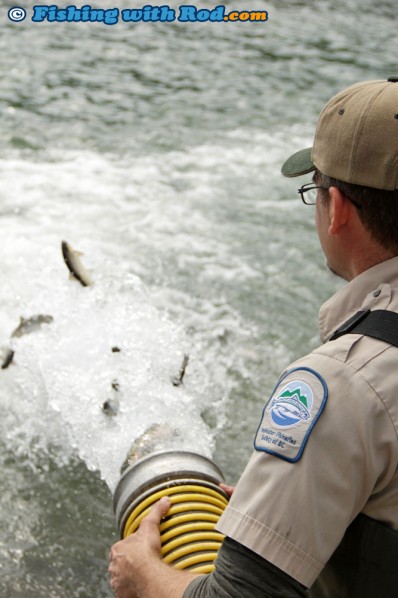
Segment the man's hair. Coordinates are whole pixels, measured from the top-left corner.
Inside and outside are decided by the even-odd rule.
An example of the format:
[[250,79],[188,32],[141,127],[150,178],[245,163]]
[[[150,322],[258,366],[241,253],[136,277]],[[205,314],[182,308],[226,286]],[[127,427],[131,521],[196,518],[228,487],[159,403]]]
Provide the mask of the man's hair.
[[327,187],[335,186],[349,199],[360,205],[362,209],[358,209],[358,214],[364,226],[378,243],[384,248],[398,256],[398,189],[392,191],[376,189],[344,182],[327,176],[317,170],[313,178],[318,184]]

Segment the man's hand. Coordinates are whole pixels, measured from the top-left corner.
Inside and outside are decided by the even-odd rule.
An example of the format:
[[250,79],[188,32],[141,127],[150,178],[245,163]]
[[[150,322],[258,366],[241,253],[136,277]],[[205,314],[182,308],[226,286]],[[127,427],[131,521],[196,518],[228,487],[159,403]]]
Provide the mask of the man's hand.
[[187,572],[176,571],[162,561],[160,553],[161,544],[159,524],[170,508],[170,498],[164,497],[153,506],[148,516],[143,519],[137,531],[123,540],[113,545],[110,552],[108,571],[111,577],[110,585],[117,598],[181,598],[186,587],[197,575]]
[[162,519],[168,512],[170,505],[170,498],[164,497],[153,506],[148,516],[143,519],[137,531],[123,540],[118,542],[112,546],[109,559],[110,562],[108,571],[111,576],[110,585],[117,598],[134,598],[143,594],[140,587],[143,570],[148,563],[154,559],[160,559],[160,553],[161,543],[160,538],[159,525]]

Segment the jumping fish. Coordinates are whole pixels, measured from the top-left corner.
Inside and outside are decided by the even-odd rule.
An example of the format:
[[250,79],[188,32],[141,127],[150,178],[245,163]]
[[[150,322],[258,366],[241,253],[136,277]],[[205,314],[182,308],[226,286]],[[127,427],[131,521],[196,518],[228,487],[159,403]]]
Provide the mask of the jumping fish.
[[172,382],[173,386],[179,386],[183,383],[183,379],[185,374],[185,371],[189,361],[189,355],[185,354],[183,358],[182,364],[178,375],[172,378]]
[[126,468],[145,456],[150,454],[171,442],[169,441],[179,435],[178,431],[167,424],[154,423],[147,428],[144,433],[135,440],[128,453],[126,459],[121,468],[122,473]]
[[11,338],[20,337],[24,335],[29,334],[39,329],[42,324],[48,324],[53,321],[53,317],[49,315],[44,315],[38,314],[25,319],[24,317],[20,317],[20,322],[17,328],[11,333]]
[[109,416],[116,416],[119,410],[119,403],[118,399],[114,398],[110,398],[103,402],[102,409],[105,414]]
[[66,264],[70,272],[72,277],[74,278],[82,284],[82,286],[91,286],[93,283],[88,273],[84,267],[80,260],[81,253],[73,249],[66,241],[62,241],[61,245],[63,257]]
[[102,405],[102,409],[105,414],[109,416],[114,416],[118,414],[119,408],[119,399],[117,395],[120,389],[120,386],[117,380],[113,380],[111,385],[113,392],[113,397],[106,399]]
[[[20,317],[20,322],[18,326],[14,330],[11,335],[11,339],[18,338],[36,331],[41,328],[42,324],[49,324],[53,321],[53,317],[49,315],[38,314],[27,318]],[[4,349],[4,355],[1,367],[1,369],[7,369],[12,362],[15,354],[14,348],[13,350],[12,346]]]
[[1,367],[1,369],[7,369],[13,360],[14,355],[14,351],[12,349],[8,348],[4,349],[4,354],[3,361]]

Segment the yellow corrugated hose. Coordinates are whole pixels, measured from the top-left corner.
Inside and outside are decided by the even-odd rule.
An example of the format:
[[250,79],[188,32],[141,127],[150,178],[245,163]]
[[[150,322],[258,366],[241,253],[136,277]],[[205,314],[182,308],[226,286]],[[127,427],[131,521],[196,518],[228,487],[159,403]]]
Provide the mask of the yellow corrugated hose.
[[165,561],[178,569],[186,569],[200,573],[210,573],[214,568],[213,562],[216,558],[224,536],[215,530],[215,526],[228,501],[223,493],[201,484],[186,484],[173,486],[156,492],[145,499],[135,507],[125,523],[122,536],[124,538],[136,531],[141,521],[149,512],[152,505],[164,496],[168,496],[171,502],[171,506],[164,521],[160,524],[161,542],[161,553]]

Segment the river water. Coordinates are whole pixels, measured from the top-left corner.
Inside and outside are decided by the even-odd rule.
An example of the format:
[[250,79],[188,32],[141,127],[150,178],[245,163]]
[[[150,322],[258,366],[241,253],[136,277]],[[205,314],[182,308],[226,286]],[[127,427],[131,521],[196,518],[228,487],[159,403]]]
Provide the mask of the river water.
[[[313,209],[300,203],[295,189],[306,180],[288,181],[279,174],[282,161],[295,150],[311,144],[314,126],[323,103],[335,92],[356,81],[397,75],[396,4],[391,1],[326,0],[319,2],[254,0],[249,10],[268,10],[267,22],[161,23],[32,23],[30,7],[25,21],[12,22],[6,17],[11,4],[2,9],[0,112],[0,224],[1,246],[0,287],[0,347],[15,349],[14,362],[0,374],[0,595],[6,597],[110,597],[106,572],[108,548],[116,538],[111,495],[121,464],[132,442],[154,423],[171,427],[174,445],[212,456],[232,483],[236,481],[249,456],[262,408],[282,368],[317,344],[317,307],[342,284],[326,272],[313,224]],[[69,278],[61,255],[62,239],[84,254],[81,258],[95,284],[85,288]],[[10,339],[21,318],[39,314],[51,315],[54,320],[28,335]],[[170,380],[178,373],[184,354],[190,355],[183,386],[174,387]],[[116,394],[120,410],[114,417],[102,413],[102,403]],[[244,0],[233,0],[227,9],[246,10]],[[119,9],[133,7],[126,0],[118,1]],[[214,8],[208,1],[196,6]]]

